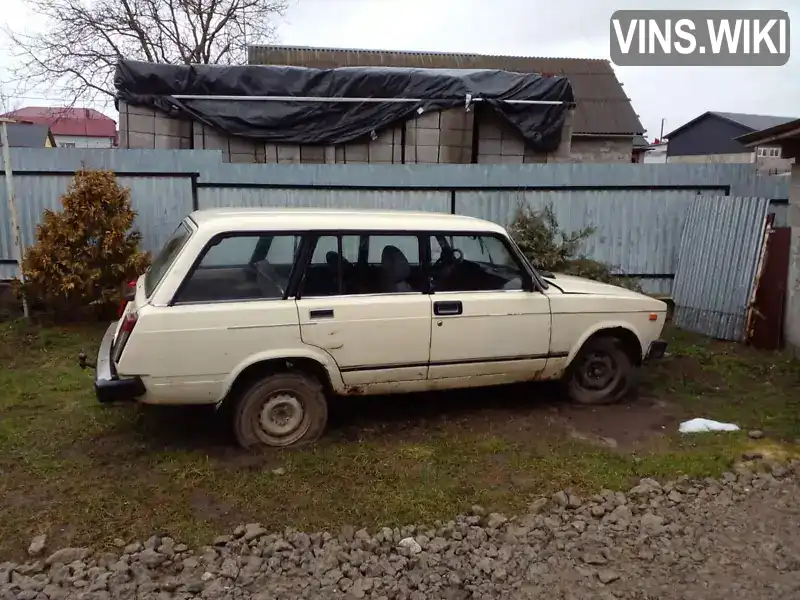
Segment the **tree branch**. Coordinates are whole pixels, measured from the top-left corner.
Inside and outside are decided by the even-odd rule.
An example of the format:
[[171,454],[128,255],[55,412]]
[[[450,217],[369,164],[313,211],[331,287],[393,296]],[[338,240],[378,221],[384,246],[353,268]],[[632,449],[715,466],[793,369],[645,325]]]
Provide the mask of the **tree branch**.
[[2,28],[10,40],[15,64],[10,70],[20,94],[37,87],[56,90],[70,99],[70,104],[114,98],[114,69],[120,58],[172,64],[210,63],[215,64],[246,64],[246,44],[264,44],[274,41],[276,20],[284,15],[290,0],[24,0],[28,8],[45,26],[40,33],[29,34],[6,27]]

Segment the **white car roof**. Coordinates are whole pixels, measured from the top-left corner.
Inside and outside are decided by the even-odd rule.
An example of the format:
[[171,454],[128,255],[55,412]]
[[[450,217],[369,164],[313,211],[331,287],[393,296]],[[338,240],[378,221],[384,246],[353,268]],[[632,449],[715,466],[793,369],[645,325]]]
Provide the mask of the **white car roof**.
[[479,232],[506,233],[504,228],[494,223],[468,216],[428,212],[298,208],[217,208],[199,210],[191,213],[190,218],[201,228],[210,228],[216,231],[242,231],[261,230],[274,231],[355,230],[409,231],[440,231],[474,233]]

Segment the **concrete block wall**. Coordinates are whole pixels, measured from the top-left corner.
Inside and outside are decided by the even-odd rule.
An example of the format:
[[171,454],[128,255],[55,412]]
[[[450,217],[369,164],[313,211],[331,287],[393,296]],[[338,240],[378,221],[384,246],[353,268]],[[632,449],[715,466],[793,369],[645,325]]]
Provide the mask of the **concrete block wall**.
[[[265,143],[235,136],[229,136],[203,124],[172,118],[159,111],[120,103],[120,148],[208,149],[221,150],[224,162],[290,164],[467,164],[472,162],[474,123],[477,106],[468,112],[461,107],[418,115],[402,124],[376,133],[374,138],[366,141],[335,146],[319,146]],[[578,146],[579,156],[574,156],[575,141],[572,137],[573,110],[569,112],[558,151],[549,154],[534,152],[510,125],[488,110],[479,112],[477,152],[477,162],[484,164],[515,164],[582,161],[589,157],[591,162],[630,162],[632,139],[626,144],[618,142],[592,141]]]
[[483,111],[480,117],[478,131],[478,148],[477,163],[482,164],[508,164],[541,163],[547,162],[547,154],[532,151],[514,128],[500,117],[487,111]]
[[590,137],[572,137],[570,155],[566,162],[607,163],[631,163],[633,148],[633,137],[616,137],[612,138],[606,137]]
[[191,122],[168,117],[164,114],[154,109],[130,105],[120,101],[119,106],[119,148],[165,149],[191,149],[191,136],[192,126]]

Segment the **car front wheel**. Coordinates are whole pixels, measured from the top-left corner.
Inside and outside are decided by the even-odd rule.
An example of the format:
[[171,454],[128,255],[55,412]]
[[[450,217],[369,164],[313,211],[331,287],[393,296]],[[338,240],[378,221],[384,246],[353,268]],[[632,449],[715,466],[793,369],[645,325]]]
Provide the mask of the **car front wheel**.
[[568,396],[577,403],[588,405],[600,405],[618,402],[627,395],[631,387],[632,361],[617,339],[610,337],[598,337],[587,342],[575,358],[568,372],[566,383]]
[[283,447],[305,445],[318,439],[325,429],[328,414],[327,401],[321,384],[313,377],[300,373],[289,372],[269,375],[255,382],[243,393],[235,407],[233,417],[233,427],[238,444],[245,448],[260,446]]

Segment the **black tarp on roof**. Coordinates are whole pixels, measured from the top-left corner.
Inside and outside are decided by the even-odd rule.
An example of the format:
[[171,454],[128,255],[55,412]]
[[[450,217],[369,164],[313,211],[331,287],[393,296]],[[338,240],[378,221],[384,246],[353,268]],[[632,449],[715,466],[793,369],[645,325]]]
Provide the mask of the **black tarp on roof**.
[[[469,70],[357,67],[322,69],[287,66],[260,66],[168,65],[125,60],[118,63],[115,76],[116,97],[132,105],[152,106],[175,116],[194,119],[227,133],[274,143],[315,144],[338,144],[352,141],[426,112],[465,105],[467,97],[480,98],[520,132],[533,149],[543,152],[554,151],[558,147],[567,109],[574,103],[573,89],[566,78],[492,70]],[[217,100],[212,96],[279,96],[335,98],[416,98],[416,102],[356,102],[247,100]],[[560,101],[560,105],[508,104],[504,100]],[[201,99],[176,99],[176,95],[208,96]]]

